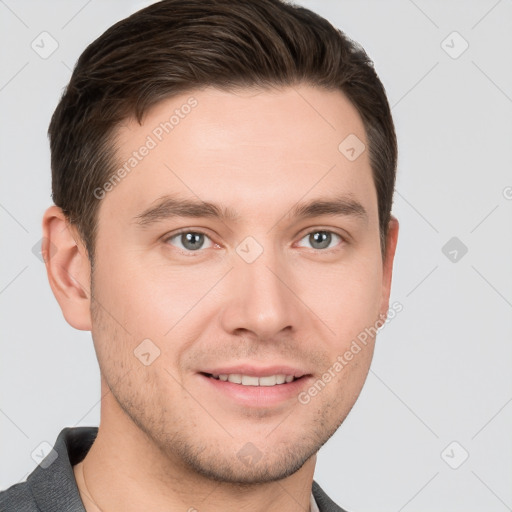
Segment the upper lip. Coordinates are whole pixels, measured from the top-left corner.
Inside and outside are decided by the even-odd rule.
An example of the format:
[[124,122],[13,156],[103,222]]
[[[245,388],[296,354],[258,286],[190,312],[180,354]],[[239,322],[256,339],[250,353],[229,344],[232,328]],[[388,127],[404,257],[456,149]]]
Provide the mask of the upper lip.
[[241,364],[234,366],[225,366],[205,369],[200,372],[215,375],[243,374],[242,375],[262,377],[276,375],[291,375],[298,378],[308,374],[309,373],[293,366],[285,365],[259,366],[261,367],[248,364]]

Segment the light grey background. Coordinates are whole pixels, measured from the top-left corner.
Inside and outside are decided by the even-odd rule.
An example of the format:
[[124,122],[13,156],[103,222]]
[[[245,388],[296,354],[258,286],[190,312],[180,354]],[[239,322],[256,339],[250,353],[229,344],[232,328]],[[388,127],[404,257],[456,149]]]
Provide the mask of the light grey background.
[[[367,384],[346,422],[319,453],[315,478],[332,498],[350,511],[512,511],[512,94],[512,0],[453,1],[399,0],[385,1],[299,1],[327,18],[366,48],[386,88],[396,124],[399,146],[399,168],[394,210],[401,223],[391,300],[403,304],[403,311],[381,331]],[[41,238],[41,216],[51,203],[49,153],[46,133],[50,117],[80,53],[110,25],[151,2],[65,0],[40,2],[0,0],[0,30],[2,63],[0,73],[2,187],[0,197],[2,258],[0,285],[2,348],[0,380],[0,489],[25,479],[37,464],[31,455],[44,441],[52,445],[63,426],[99,424],[99,375],[90,333],[77,331],[66,323],[48,285],[44,265],[31,251]],[[33,40],[49,52],[52,44],[45,31],[59,44],[55,52],[43,59],[31,46]],[[442,249],[453,236],[456,245]],[[461,242],[469,249],[462,257]]]

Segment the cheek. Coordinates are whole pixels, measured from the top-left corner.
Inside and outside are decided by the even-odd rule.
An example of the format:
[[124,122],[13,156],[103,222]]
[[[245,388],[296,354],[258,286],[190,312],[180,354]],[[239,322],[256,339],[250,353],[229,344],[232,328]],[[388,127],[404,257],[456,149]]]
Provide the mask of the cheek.
[[184,274],[177,272],[171,275],[163,268],[155,268],[138,259],[137,255],[120,257],[103,253],[95,272],[95,285],[94,290],[95,296],[105,309],[119,325],[136,338],[141,337],[161,336],[166,332],[185,314],[187,305],[191,302],[187,296],[191,294],[192,286],[184,286],[183,279]]
[[303,289],[305,303],[309,300],[312,310],[318,313],[330,329],[332,335],[336,340],[336,349],[340,350],[366,328],[374,325],[379,316],[382,291],[382,270],[380,262],[376,259],[361,259],[351,264],[327,267],[314,273],[303,273],[310,276]]
[[181,358],[201,335],[207,315],[218,310],[219,301],[203,300],[219,279],[218,275],[210,270],[202,271],[199,266],[173,268],[160,262],[156,264],[134,258],[117,259],[115,266],[98,268],[98,289],[94,292],[106,311],[96,329],[98,339],[108,340],[108,343],[98,343],[100,351],[110,351],[103,356],[108,359],[124,359],[126,365],[139,368],[139,363],[133,354],[151,352],[157,354],[156,365],[164,363],[171,366],[179,366]]

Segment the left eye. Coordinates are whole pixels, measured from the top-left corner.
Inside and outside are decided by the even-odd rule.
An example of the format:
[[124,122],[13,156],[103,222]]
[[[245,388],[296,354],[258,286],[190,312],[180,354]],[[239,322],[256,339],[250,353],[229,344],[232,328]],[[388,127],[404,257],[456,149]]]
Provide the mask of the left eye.
[[329,246],[333,239],[333,235],[342,241],[344,239],[339,235],[331,231],[323,230],[317,230],[309,233],[304,237],[300,240],[303,240],[307,238],[310,243],[317,246],[313,246],[313,249],[323,249],[330,248]]

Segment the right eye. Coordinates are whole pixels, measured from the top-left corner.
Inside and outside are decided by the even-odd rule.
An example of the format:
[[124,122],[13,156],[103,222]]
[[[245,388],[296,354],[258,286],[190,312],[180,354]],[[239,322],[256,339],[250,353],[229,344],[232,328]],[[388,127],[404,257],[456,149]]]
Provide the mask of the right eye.
[[[176,239],[181,246],[178,246],[179,249],[185,252],[199,252],[203,247],[205,239],[212,240],[205,233],[198,231],[193,231],[189,229],[183,229],[178,232],[167,237],[164,241],[173,245],[172,240]],[[212,244],[213,247],[213,241]]]

